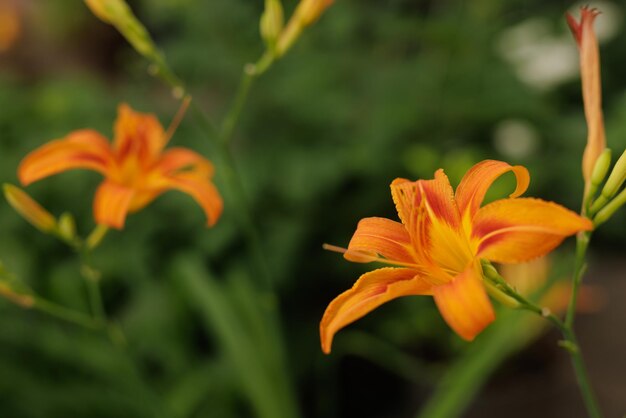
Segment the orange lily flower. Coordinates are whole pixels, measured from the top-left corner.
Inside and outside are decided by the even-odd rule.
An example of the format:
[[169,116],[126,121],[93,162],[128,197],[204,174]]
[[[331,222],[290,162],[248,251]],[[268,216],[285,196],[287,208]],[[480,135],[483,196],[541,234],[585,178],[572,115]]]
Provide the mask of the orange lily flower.
[[119,229],[123,228],[127,214],[141,210],[166,190],[175,189],[191,195],[206,213],[208,226],[214,225],[222,211],[223,205],[221,197],[211,180],[214,170],[212,163],[189,149],[176,147],[163,151],[172,133],[165,131],[154,115],[135,112],[127,104],[121,104],[114,129],[115,138],[112,144],[96,131],[84,129],[72,132],[67,137],[49,142],[27,155],[19,165],[18,176],[23,186],[44,178],[71,169],[86,169],[100,172],[105,178],[96,191],[94,203],[94,216],[97,223]]
[[[401,223],[383,218],[365,218],[360,221],[347,249],[329,246],[327,248],[342,252],[347,260],[357,262],[380,262],[390,266],[366,273],[359,278],[352,288],[335,298],[327,308],[320,325],[322,350],[329,354],[334,335],[342,328],[360,318],[384,303],[401,296],[418,295],[431,295],[448,325],[464,339],[471,340],[496,318],[483,283],[480,258],[500,263],[520,263],[546,254],[559,245],[565,237],[593,228],[592,222],[557,204],[531,198],[517,198],[528,188],[529,173],[523,166],[511,166],[505,162],[486,160],[476,165],[468,171],[454,193],[447,177],[441,169],[436,172],[433,180],[410,181],[405,179],[395,179],[391,185],[391,191]],[[480,207],[488,189],[498,177],[511,170],[517,177],[516,191],[507,199],[502,199]]]
[[567,21],[576,40],[580,53],[580,62],[584,108],[588,131],[587,145],[584,152],[582,165],[583,171],[583,178],[588,186],[595,163],[606,147],[606,143],[601,100],[601,90],[600,61],[598,43],[593,27],[594,20],[599,13],[596,9],[590,9],[586,7],[581,7],[581,18],[579,23],[570,14],[566,15]]

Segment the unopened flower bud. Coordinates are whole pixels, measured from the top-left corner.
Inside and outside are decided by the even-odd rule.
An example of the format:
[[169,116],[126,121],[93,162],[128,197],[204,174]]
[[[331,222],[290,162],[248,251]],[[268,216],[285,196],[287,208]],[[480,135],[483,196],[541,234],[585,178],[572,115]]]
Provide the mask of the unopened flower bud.
[[626,179],[626,149],[617,161],[602,191],[602,195],[609,199],[616,195]]
[[606,148],[602,153],[597,159],[592,172],[591,180],[591,184],[597,187],[603,182],[607,174],[611,164],[611,157],[612,153],[610,149]]
[[314,23],[321,15],[335,0],[301,0],[289,21],[286,28],[282,31],[276,47],[276,55],[281,56],[290,48],[300,35],[304,28]]
[[262,15],[260,21],[260,31],[263,39],[270,49],[273,49],[277,40],[281,33],[284,25],[283,9],[280,0],[266,0],[264,13]]
[[85,0],[86,4],[92,12],[95,15],[104,22],[110,24],[114,24],[117,16],[123,16],[124,14],[129,12],[128,7],[124,0]]
[[12,2],[0,1],[0,54],[9,50],[14,44],[19,37],[22,30],[21,18],[17,6],[17,2]]
[[68,242],[73,242],[76,238],[76,228],[75,221],[72,215],[66,212],[61,215],[58,222],[58,226],[57,230],[60,237],[64,240]]
[[484,283],[486,289],[490,296],[497,300],[504,305],[513,308],[518,308],[520,305],[520,303],[511,297],[506,294],[495,285],[491,282],[489,280],[485,280]]
[[611,163],[611,150],[607,148],[599,156],[593,168],[590,180],[585,189],[585,195],[584,199],[586,212],[594,213],[607,203],[606,197],[600,196],[591,206],[591,201],[595,196],[599,187],[605,179]]
[[607,204],[597,213],[593,219],[594,223],[596,227],[610,219],[616,211],[620,209],[626,202],[626,189],[625,189],[620,193]]
[[148,32],[143,25],[135,16],[125,0],[84,0],[94,15],[103,21],[116,27],[120,33],[124,36],[137,52],[153,60],[160,56]]
[[57,226],[56,218],[51,214],[22,190],[17,187],[10,184],[4,184],[4,191],[5,197],[10,205],[24,218],[35,227],[45,233],[49,233],[55,230]]
[[321,15],[325,9],[329,7],[335,0],[302,0],[295,11],[294,16],[299,18],[303,26],[308,26],[315,22]]
[[487,260],[481,260],[483,274],[486,278],[493,279],[500,279],[500,276],[498,272],[494,266]]

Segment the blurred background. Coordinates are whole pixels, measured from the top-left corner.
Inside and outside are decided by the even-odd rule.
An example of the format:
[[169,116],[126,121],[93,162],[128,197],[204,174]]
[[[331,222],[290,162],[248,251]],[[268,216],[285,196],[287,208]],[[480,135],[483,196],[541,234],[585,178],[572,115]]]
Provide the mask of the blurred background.
[[[388,304],[338,334],[330,357],[321,353],[317,327],[327,304],[373,266],[348,263],[339,255],[321,250],[323,242],[346,246],[359,219],[370,216],[396,217],[388,186],[395,177],[430,178],[438,167],[444,167],[454,186],[474,163],[489,157],[527,166],[531,173],[530,195],[556,201],[577,211],[582,190],[580,160],[586,137],[576,47],[563,15],[578,8],[568,1],[514,0],[337,0],[285,57],[255,83],[232,145],[273,279],[274,294],[243,287],[244,279],[257,276],[226,191],[224,216],[212,230],[204,228],[204,214],[188,196],[171,191],[128,220],[124,231],[109,234],[93,260],[103,274],[102,287],[108,314],[122,326],[128,342],[122,353],[101,335],[0,300],[0,417],[257,417],[255,391],[232,348],[245,349],[250,367],[266,362],[261,345],[223,344],[213,324],[238,320],[198,297],[188,275],[210,282],[238,316],[251,306],[270,306],[278,311],[283,334],[273,351],[284,360],[291,387],[280,396],[294,398],[302,417],[417,417],[526,417],[585,417],[585,413],[567,354],[556,345],[559,335],[524,315],[500,312],[498,321],[470,346],[448,330],[430,298],[405,298]],[[157,114],[166,126],[180,106],[164,85],[147,74],[147,64],[113,28],[95,19],[81,1],[0,0],[0,181],[17,184],[16,169],[22,157],[42,143],[88,126],[110,137],[118,103],[126,102],[138,110]],[[139,0],[129,2],[196,99],[215,121],[221,120],[232,101],[243,66],[259,58],[264,48],[257,32],[262,0]],[[593,383],[607,417],[626,414],[626,336],[624,326],[626,211],[622,211],[593,236],[587,282],[594,286],[576,324]],[[0,258],[6,269],[40,294],[62,305],[89,312],[77,259],[70,249],[26,223],[3,201],[0,205]],[[609,147],[619,156],[626,145],[626,35],[623,4],[616,2],[593,2],[602,12],[595,22],[601,45],[603,97]],[[92,197],[100,175],[83,171],[64,173],[29,186],[28,192],[56,215],[70,210],[84,235],[93,227]],[[214,157],[214,151],[189,114],[171,141]],[[567,278],[571,271],[571,239],[543,267],[545,277]],[[492,198],[506,196],[512,184],[509,178],[495,184]],[[286,11],[293,10],[296,0],[285,0]],[[223,187],[218,160],[217,186]]]

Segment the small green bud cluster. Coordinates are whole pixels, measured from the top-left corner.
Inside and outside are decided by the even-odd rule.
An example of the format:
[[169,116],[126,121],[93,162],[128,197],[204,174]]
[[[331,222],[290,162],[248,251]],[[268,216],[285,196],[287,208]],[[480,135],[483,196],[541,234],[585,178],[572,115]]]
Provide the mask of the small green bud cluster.
[[[613,216],[618,209],[626,203],[626,189],[620,190],[626,181],[626,151],[621,155],[607,178],[606,177],[610,167],[611,159],[611,151],[607,148],[597,160],[592,173],[590,188],[587,191],[585,199],[585,209],[587,213],[593,220],[596,226],[605,222]],[[596,199],[596,194],[603,182],[605,183]]]

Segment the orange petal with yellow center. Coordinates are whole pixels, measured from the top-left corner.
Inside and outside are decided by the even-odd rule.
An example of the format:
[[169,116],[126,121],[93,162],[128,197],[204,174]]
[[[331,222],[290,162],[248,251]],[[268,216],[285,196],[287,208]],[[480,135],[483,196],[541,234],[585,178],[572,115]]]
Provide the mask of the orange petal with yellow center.
[[87,169],[97,171],[105,176],[111,163],[112,156],[109,144],[106,139],[96,132],[91,130],[79,130],[70,134],[65,138],[52,141],[38,148],[27,155],[22,161],[18,169],[18,176],[21,183],[27,185],[43,178],[71,169]]
[[166,144],[167,138],[163,128],[157,118],[153,115],[136,112],[126,104],[121,104],[118,109],[118,116],[114,128],[115,137],[113,144],[113,148],[119,161],[124,160],[132,156],[136,158],[145,165],[156,160]]
[[397,222],[383,218],[372,217],[362,219],[358,224],[357,228],[349,244],[348,249],[344,256],[348,260],[357,262],[368,261],[381,257],[392,262],[411,264],[416,263],[411,254],[411,242],[409,234],[403,225]]
[[129,211],[130,205],[134,195],[133,189],[129,188],[108,180],[104,180],[98,188],[94,200],[94,216],[97,223],[109,226],[118,229],[123,229],[126,217]]
[[215,185],[208,179],[197,175],[193,173],[183,173],[164,179],[165,184],[167,184],[167,188],[181,191],[191,196],[202,208],[207,218],[207,226],[214,226],[221,214],[223,209],[223,201]]
[[334,335],[342,328],[364,316],[381,305],[393,299],[403,296],[431,294],[431,286],[426,282],[416,275],[416,271],[411,269],[397,268],[382,268],[363,274],[357,281],[351,289],[341,294],[330,303],[325,312],[320,325],[321,346],[324,353],[330,353]]
[[430,216],[432,220],[442,222],[456,228],[460,225],[460,217],[458,208],[454,199],[454,193],[448,178],[442,168],[436,171],[434,180],[418,180],[418,187],[426,204]]
[[[400,219],[413,239],[419,234],[423,216],[429,216],[434,221],[445,223],[453,227],[458,227],[460,223],[460,216],[454,198],[453,190],[443,170],[439,169],[435,174],[435,180],[420,180],[413,182],[400,178],[395,179],[391,185],[392,197],[396,206]],[[425,209],[427,213],[423,213]]]
[[473,254],[466,234],[461,227],[461,217],[454,198],[454,193],[448,179],[443,170],[438,170],[435,174],[435,180],[422,181],[418,182],[425,208],[424,216],[428,217],[420,233],[425,236],[422,250],[425,254],[422,259],[429,259],[432,263],[429,274],[434,283],[448,282],[453,277],[462,272],[473,258]]
[[456,200],[459,210],[464,217],[472,218],[481,205],[488,190],[496,179],[507,172],[511,171],[515,174],[517,182],[517,186],[514,192],[509,196],[513,198],[522,195],[527,189],[530,181],[530,177],[527,169],[522,166],[511,166],[505,162],[493,160],[485,160],[473,166],[464,176],[456,190]]
[[591,221],[557,204],[531,198],[518,198],[498,200],[481,208],[474,217],[472,235],[479,240],[478,251],[478,256],[493,261],[503,263],[515,263],[524,262],[545,255],[554,249],[567,237],[581,231],[588,231],[594,229]]
[[447,284],[433,287],[434,298],[439,310],[447,324],[460,336],[464,339],[470,341],[495,319],[493,308],[482,282],[482,272],[479,261],[473,260],[464,271]]
[[606,144],[601,98],[600,58],[599,53],[598,42],[593,27],[594,20],[599,13],[596,9],[590,9],[586,7],[581,7],[581,19],[578,23],[571,15],[567,14],[567,20],[577,42],[580,53],[580,62],[584,108],[588,130],[587,143],[583,156],[582,168],[585,181],[589,181],[596,161],[605,148]]

